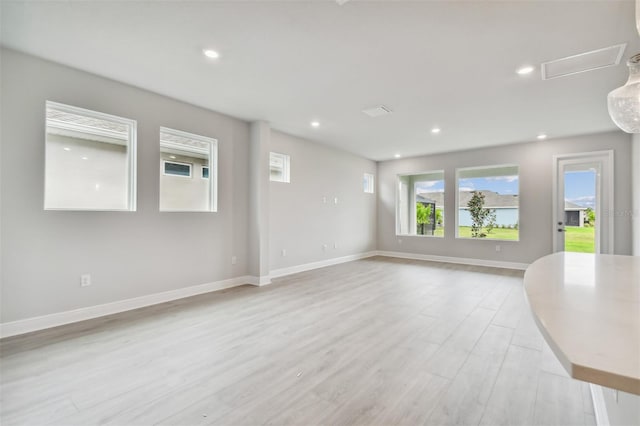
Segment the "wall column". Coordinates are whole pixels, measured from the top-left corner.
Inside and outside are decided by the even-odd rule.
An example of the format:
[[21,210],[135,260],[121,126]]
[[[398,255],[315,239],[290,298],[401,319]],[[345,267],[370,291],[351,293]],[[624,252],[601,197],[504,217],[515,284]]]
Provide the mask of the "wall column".
[[632,164],[631,168],[632,172],[632,182],[631,186],[632,196],[632,227],[633,231],[632,252],[634,256],[640,256],[640,134],[633,134],[632,139]]
[[250,176],[249,189],[250,193],[248,247],[249,257],[249,272],[255,279],[254,284],[259,285],[270,284],[269,229],[270,196],[269,163],[271,129],[268,123],[264,121],[255,121],[250,124]]

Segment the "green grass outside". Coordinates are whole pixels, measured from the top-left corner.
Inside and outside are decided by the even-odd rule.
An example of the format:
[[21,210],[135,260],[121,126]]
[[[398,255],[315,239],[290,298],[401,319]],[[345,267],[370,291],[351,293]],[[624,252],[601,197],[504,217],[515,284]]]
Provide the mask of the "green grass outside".
[[[490,233],[484,232],[488,235],[482,239],[490,239],[513,240],[519,240],[519,232],[517,229],[505,228],[494,228]],[[471,227],[462,226],[458,228],[458,238],[471,238]]]
[[[571,227],[567,226],[565,236],[565,251],[591,253],[595,253],[595,228],[591,227]],[[514,240],[518,240],[519,232],[515,229],[494,228],[485,238],[491,239]],[[461,238],[471,238],[471,227],[459,227],[457,235]],[[434,232],[434,236],[439,237],[444,237],[444,227],[437,227]]]
[[595,253],[595,227],[573,227],[567,226],[565,229],[565,251],[572,252]]
[[[514,240],[518,240],[518,230],[514,229],[506,229],[494,228],[485,238],[491,239]],[[471,227],[459,227],[459,231],[458,238],[471,238]],[[444,237],[444,227],[436,227],[433,236],[438,237]]]

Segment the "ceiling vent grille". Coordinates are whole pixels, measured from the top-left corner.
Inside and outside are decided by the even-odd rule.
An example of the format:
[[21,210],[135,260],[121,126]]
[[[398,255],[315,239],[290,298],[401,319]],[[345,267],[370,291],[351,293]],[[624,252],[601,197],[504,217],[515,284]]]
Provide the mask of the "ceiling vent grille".
[[390,114],[392,111],[389,107],[382,105],[381,105],[373,107],[362,110],[363,113],[371,117],[377,117]]
[[584,72],[618,65],[626,47],[626,43],[579,54],[543,63],[541,67],[543,80],[547,80],[555,78],[567,76]]

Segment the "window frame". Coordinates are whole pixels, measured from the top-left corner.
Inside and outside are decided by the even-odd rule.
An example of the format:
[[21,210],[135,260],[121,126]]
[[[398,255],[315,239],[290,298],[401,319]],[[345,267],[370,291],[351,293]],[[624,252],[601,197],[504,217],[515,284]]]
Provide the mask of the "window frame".
[[368,184],[362,189],[364,189],[364,193],[370,194],[374,194],[375,192],[375,175],[370,173],[365,172],[363,177],[364,183]]
[[[100,212],[104,211],[115,212],[135,212],[137,209],[137,120],[127,118],[79,107],[48,100],[45,100],[44,116],[45,120],[44,131],[44,143],[45,145],[43,187],[43,209],[46,211],[93,211]],[[127,175],[128,179],[127,192],[127,208],[119,209],[114,208],[110,209],[106,208],[79,208],[47,207],[46,193],[47,181],[47,163],[46,159],[48,118],[47,117],[47,112],[49,108],[72,114],[80,115],[101,120],[114,122],[124,125],[128,127],[127,156]],[[75,126],[67,122],[67,126],[71,131]],[[108,131],[104,131],[102,135],[108,135]],[[76,129],[82,129],[79,125]],[[102,132],[95,132],[99,135]]]
[[[161,159],[163,163],[162,170],[164,176],[168,176],[184,178],[192,179],[193,177],[193,171],[194,165],[191,163],[183,162],[170,159],[169,160],[165,159]],[[167,173],[166,168],[166,164],[169,163],[184,166],[188,166],[189,168],[189,175],[183,175],[171,173]]]
[[[210,167],[208,166],[202,166],[201,169],[201,179],[209,179],[210,171]],[[205,168],[207,171],[207,175],[205,178],[204,174]]]
[[[211,137],[188,132],[167,127],[160,126],[158,134],[158,147],[161,148],[162,141],[161,134],[166,133],[173,134],[177,136],[206,142],[210,143],[208,152],[209,158],[208,164],[209,172],[209,205],[207,210],[197,210],[165,209],[160,209],[160,196],[158,196],[158,208],[161,213],[216,213],[218,210],[218,139]],[[165,170],[162,166],[161,173]],[[163,161],[174,161],[162,159]],[[191,175],[193,176],[193,166]],[[161,155],[160,148],[158,153]],[[168,175],[171,176],[178,176],[176,175]]]
[[[430,235],[426,235],[415,233],[400,233],[400,199],[401,185],[400,178],[409,176],[430,175],[435,175],[439,174],[442,176],[443,188],[443,203],[442,210],[445,220],[445,228],[447,215],[444,203],[447,191],[447,184],[445,171],[441,169],[439,170],[433,170],[421,172],[400,173],[396,174],[395,182],[396,190],[395,226],[395,233],[396,237],[417,237],[421,238],[425,237],[443,240],[445,237],[444,233],[442,236]],[[415,218],[415,201],[415,192],[413,194],[413,207],[409,207],[409,217]],[[414,191],[415,191],[415,183],[414,184]]]
[[[270,182],[291,183],[290,174],[290,155],[278,152],[270,151],[269,156],[269,178]],[[283,159],[282,172],[283,179],[273,179],[271,172],[271,162],[273,156],[278,156]]]
[[[503,164],[488,165],[482,166],[461,167],[455,169],[455,239],[458,239],[466,241],[481,241],[504,242],[520,242],[520,181],[520,165],[513,163],[505,163]],[[495,238],[490,238],[482,237],[484,238],[463,237],[459,236],[459,226],[460,198],[459,183],[460,179],[459,175],[461,171],[507,168],[508,167],[514,167],[517,169],[518,183],[518,208],[517,210],[518,238],[514,240]]]

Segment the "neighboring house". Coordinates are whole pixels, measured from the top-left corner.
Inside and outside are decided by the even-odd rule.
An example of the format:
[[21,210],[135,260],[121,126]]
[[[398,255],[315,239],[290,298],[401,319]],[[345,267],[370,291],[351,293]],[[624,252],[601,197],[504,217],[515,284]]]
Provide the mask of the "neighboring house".
[[444,201],[443,192],[428,192],[426,193],[416,193],[416,200],[417,202],[434,204],[438,209],[444,209]]
[[[518,213],[519,205],[519,198],[517,194],[500,194],[496,192],[487,190],[480,191],[485,195],[485,208],[496,210],[496,225],[514,227],[518,225],[519,217]],[[472,196],[472,192],[468,191],[461,191],[459,194],[459,209],[458,226],[471,226],[472,223],[471,216],[467,208],[467,205]],[[434,200],[439,209],[443,204],[443,192],[429,192],[416,195],[417,201],[420,202],[419,197]]]
[[586,219],[586,212],[587,208],[565,200],[565,215],[564,213],[565,221],[565,226],[574,226],[583,227],[585,223]]
[[440,193],[440,200],[436,199],[438,198],[431,195],[437,194],[439,193],[431,193],[429,194],[424,193],[420,194],[416,194],[416,201],[426,206],[427,208],[430,204],[432,208],[433,215],[435,215],[435,209],[443,209],[442,197],[442,193]]

